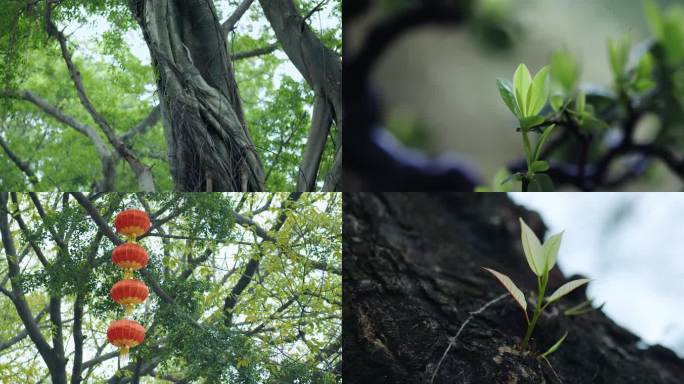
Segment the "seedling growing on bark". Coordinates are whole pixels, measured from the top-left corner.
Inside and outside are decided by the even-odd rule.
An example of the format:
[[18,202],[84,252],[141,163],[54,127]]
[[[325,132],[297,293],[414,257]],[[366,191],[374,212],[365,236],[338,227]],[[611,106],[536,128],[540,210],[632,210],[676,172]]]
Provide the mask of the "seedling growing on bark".
[[[553,123],[542,130],[545,120],[540,114],[549,97],[549,66],[543,67],[533,78],[525,64],[520,64],[515,72],[512,85],[509,81],[502,79],[497,79],[497,84],[501,97],[507,106],[519,121],[527,167],[527,172],[523,174],[517,174],[513,176],[523,182],[523,191],[528,189],[538,191],[553,191],[553,184],[550,177],[542,173],[550,168],[546,161],[540,160],[541,149],[554,127]],[[535,129],[541,129],[541,134],[533,147],[530,141],[529,133]]]
[[[527,312],[527,302],[523,293],[508,276],[489,268],[483,268],[492,274],[508,291],[523,310],[528,327],[521,345],[522,350],[526,348],[539,318],[543,311],[551,304],[577,288],[589,282],[589,279],[577,279],[564,284],[548,297],[544,298],[549,276],[549,272],[555,264],[562,238],[563,232],[552,235],[542,244],[534,233],[523,220],[519,218],[521,226],[521,237],[524,253],[530,268],[537,278],[538,290],[536,304],[531,321]],[[567,332],[560,340],[541,355],[545,357],[557,350],[567,335]]]

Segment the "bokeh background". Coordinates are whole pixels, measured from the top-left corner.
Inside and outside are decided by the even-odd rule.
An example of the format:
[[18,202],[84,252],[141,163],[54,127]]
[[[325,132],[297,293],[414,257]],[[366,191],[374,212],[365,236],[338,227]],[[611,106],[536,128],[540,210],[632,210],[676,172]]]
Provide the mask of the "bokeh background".
[[[375,69],[374,80],[382,98],[387,126],[404,143],[436,155],[452,152],[464,154],[474,162],[487,183],[498,170],[522,156],[521,138],[514,130],[518,123],[501,100],[495,84],[496,77],[511,79],[517,65],[524,61],[534,73],[547,63],[552,52],[563,47],[577,56],[582,64],[581,83],[609,87],[612,79],[607,52],[607,39],[620,37],[629,32],[635,45],[648,38],[649,32],[643,13],[642,0],[479,0],[482,19],[494,24],[497,30],[493,32],[477,22],[467,27],[426,27],[415,29],[393,45]],[[369,11],[345,24],[345,49],[348,54],[358,48],[371,27],[401,5],[402,0],[376,0]],[[658,190],[676,190],[680,185],[669,176],[665,167],[658,163],[650,172],[647,180],[628,186],[633,190],[654,190],[654,182]],[[677,0],[663,1],[662,5],[682,2]]]
[[565,275],[581,274],[596,280],[589,284],[588,295],[598,305],[605,303],[603,310],[615,321],[638,335],[648,344],[661,344],[675,351],[680,357],[684,357],[684,250],[681,243],[684,238],[684,226],[681,221],[684,214],[684,195],[676,193],[512,193],[510,197],[517,203],[540,213],[549,230],[549,234],[565,230],[558,260],[559,266]]

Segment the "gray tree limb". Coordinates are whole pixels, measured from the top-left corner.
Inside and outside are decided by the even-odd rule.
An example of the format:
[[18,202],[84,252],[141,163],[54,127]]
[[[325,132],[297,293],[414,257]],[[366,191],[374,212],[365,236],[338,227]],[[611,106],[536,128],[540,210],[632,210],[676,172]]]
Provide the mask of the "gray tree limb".
[[159,105],[156,105],[152,110],[146,117],[133,127],[127,132],[121,136],[121,140],[125,143],[129,143],[135,136],[144,134],[160,120],[161,116],[161,109]]
[[[316,94],[324,97],[332,107],[332,116],[335,120],[340,139],[343,127],[342,102],[342,62],[340,56],[332,50],[325,46],[308,25],[292,0],[259,0],[265,14],[285,52],[295,66]],[[330,172],[334,175],[326,179],[326,188],[336,190],[341,189],[341,180],[336,174],[341,174],[341,140],[336,141],[336,158],[339,154],[340,161],[335,161]],[[312,168],[308,163],[301,168]],[[319,132],[314,132],[314,136],[318,136]],[[312,154],[309,159],[316,159]],[[313,124],[319,124],[315,120]]]
[[263,47],[258,48],[251,50],[232,53],[232,60],[237,61],[250,58],[264,55],[269,54],[277,50],[280,46],[279,42],[275,42]]
[[299,174],[296,190],[303,192],[315,190],[317,177],[320,164],[333,119],[333,113],[331,105],[324,95],[316,92],[314,103],[311,128],[309,134],[304,155],[300,165]]
[[233,13],[222,24],[222,28],[224,35],[227,35],[230,31],[234,29],[237,23],[251,6],[254,0],[243,0],[237,7]]

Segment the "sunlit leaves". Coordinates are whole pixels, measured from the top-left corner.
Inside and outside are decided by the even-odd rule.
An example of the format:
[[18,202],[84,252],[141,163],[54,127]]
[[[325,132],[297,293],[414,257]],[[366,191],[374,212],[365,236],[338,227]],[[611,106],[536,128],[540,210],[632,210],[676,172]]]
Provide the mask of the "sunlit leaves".
[[514,86],[515,99],[519,108],[522,113],[520,117],[527,117],[526,110],[527,112],[527,97],[531,83],[532,82],[530,73],[528,69],[525,64],[521,63],[517,68],[514,74],[513,82]]
[[497,86],[499,90],[502,99],[513,114],[517,116],[521,114],[517,104],[511,83],[507,80],[503,79],[497,79]]
[[549,67],[545,66],[535,75],[528,93],[528,104],[526,114],[529,116],[537,115],[541,111],[547,100],[549,91],[548,82]]

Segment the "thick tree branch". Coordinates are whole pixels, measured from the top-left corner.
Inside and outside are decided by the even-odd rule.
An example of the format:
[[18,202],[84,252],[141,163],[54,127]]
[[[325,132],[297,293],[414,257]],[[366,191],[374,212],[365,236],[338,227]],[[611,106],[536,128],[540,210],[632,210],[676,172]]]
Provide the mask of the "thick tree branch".
[[320,93],[316,93],[314,103],[311,127],[307,141],[306,148],[299,171],[299,175],[297,183],[296,190],[301,192],[314,191],[316,186],[316,182],[320,164],[333,119],[333,112],[332,107],[328,100]]
[[280,46],[279,42],[275,42],[264,47],[257,48],[252,50],[244,51],[237,52],[232,54],[233,61],[237,61],[269,54],[277,50]]
[[243,0],[237,7],[230,17],[224,21],[221,26],[224,34],[226,35],[235,28],[237,23],[251,6],[254,0]]
[[[259,0],[265,14],[286,54],[316,94],[325,97],[332,108],[332,116],[335,120],[339,138],[341,138],[343,126],[342,101],[342,62],[340,56],[332,50],[325,46],[308,25],[292,0]],[[330,172],[334,174],[341,174],[341,153],[342,141],[337,139],[336,150],[340,156],[340,162],[335,161]],[[332,182],[340,178],[331,177]],[[334,188],[340,187],[339,183]],[[330,181],[327,186],[330,188]]]
[[160,105],[158,105],[152,109],[152,111],[146,117],[127,132],[121,136],[121,140],[125,143],[128,144],[135,136],[144,134],[160,120],[161,116],[161,110]]
[[322,191],[327,192],[339,191],[342,187],[342,151],[340,147],[336,151],[335,157],[331,169],[328,173],[326,177]]

